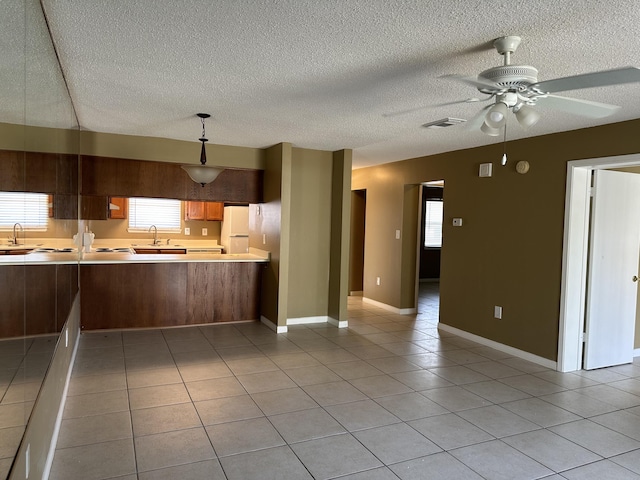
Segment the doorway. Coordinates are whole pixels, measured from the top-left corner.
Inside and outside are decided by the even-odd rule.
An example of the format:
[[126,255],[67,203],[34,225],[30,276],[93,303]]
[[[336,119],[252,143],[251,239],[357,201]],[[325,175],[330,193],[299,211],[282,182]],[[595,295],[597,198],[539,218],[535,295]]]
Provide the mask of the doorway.
[[[587,291],[590,224],[590,198],[592,171],[596,170],[628,167],[640,164],[640,154],[568,162],[566,197],[565,204],[565,226],[564,231],[560,323],[557,367],[559,371],[567,372],[583,369],[585,318],[588,314]],[[637,273],[637,262],[633,269]]]
[[419,227],[418,232],[416,290],[416,310],[420,315],[425,315],[435,320],[439,320],[439,288],[441,261],[441,253],[443,241],[444,195],[444,180],[424,182],[421,186],[420,203],[418,222]]
[[363,296],[365,230],[366,224],[366,190],[355,190],[351,192],[351,232],[350,245],[349,268],[349,296]]

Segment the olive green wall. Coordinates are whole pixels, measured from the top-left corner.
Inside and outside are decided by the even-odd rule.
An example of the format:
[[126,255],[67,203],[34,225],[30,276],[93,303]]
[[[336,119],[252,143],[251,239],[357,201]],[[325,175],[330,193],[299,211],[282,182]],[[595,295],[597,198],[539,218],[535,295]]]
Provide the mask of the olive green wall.
[[342,150],[333,153],[331,203],[330,260],[328,312],[330,319],[346,322],[348,314],[349,270],[351,210],[351,194],[350,190],[352,165],[352,150]]
[[289,318],[328,316],[328,297],[330,262],[332,171],[333,156],[331,152],[293,148],[293,155],[291,167],[291,193],[289,255],[292,260],[289,264],[289,295],[287,309]]
[[337,321],[346,319],[348,260],[350,175],[351,171],[351,150],[331,152],[293,148],[287,142],[266,149],[264,180],[264,204],[250,206],[250,246],[265,249],[271,252],[271,260],[263,276],[262,315],[277,326],[280,331],[285,331],[288,322],[332,319]]
[[[565,190],[567,161],[640,152],[639,120],[507,142],[509,162],[504,168],[500,165],[503,143],[354,170],[351,189],[367,189],[364,296],[399,309],[411,307],[416,301],[408,290],[414,290],[415,271],[402,267],[405,254],[394,234],[396,229],[412,228],[402,221],[408,208],[410,217],[413,206],[406,202],[405,186],[443,179],[446,183],[440,289],[440,322],[550,360],[556,360],[557,354]],[[479,164],[493,162],[493,177],[478,178]],[[521,175],[514,171],[518,160],[527,160],[531,166],[529,173]],[[494,305],[503,306],[503,320],[493,319]],[[463,217],[463,227],[452,227],[453,217]],[[381,276],[381,286],[375,286],[375,276]],[[413,231],[401,233],[411,235]]]
[[78,153],[79,143],[79,134],[78,130],[70,130],[0,123],[0,149],[7,150],[51,153],[74,154]]
[[[86,155],[166,162],[191,164],[199,164],[201,144],[194,138],[193,142],[153,137],[144,137],[81,131],[80,154]],[[264,150],[255,148],[230,146],[207,143],[207,165],[217,165],[227,167],[255,169],[264,169]],[[194,125],[197,120],[194,116]]]
[[[291,159],[291,145],[287,143],[282,143],[266,149],[263,182],[263,203],[259,205],[250,205],[249,218],[249,247],[264,249],[271,253],[271,259],[263,274],[261,298],[261,315],[277,326],[286,326],[286,301],[288,289],[288,255],[283,256],[282,251],[288,251],[288,235],[282,236],[283,229],[288,230],[289,225],[288,221],[284,226],[282,221],[283,213],[288,216],[290,194],[287,187],[283,194],[283,184],[289,184],[289,167],[285,173],[283,164],[290,165]],[[283,205],[283,195],[287,201]]]

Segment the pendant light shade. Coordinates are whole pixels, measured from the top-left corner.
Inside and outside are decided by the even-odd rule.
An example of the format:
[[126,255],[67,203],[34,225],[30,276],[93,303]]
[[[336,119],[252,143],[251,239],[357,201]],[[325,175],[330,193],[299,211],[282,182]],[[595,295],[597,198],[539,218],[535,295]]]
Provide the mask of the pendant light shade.
[[181,167],[186,171],[189,176],[194,182],[199,183],[204,187],[206,184],[210,183],[217,178],[222,171],[222,169],[201,165],[199,166],[195,165],[189,166],[186,165]]
[[205,144],[208,140],[205,136],[205,119],[210,117],[210,115],[205,113],[198,113],[197,116],[201,119],[202,127],[202,136],[198,139],[201,143],[200,165],[183,165],[182,167],[193,181],[201,184],[202,187],[215,180],[224,169],[210,166],[206,166],[206,153]]

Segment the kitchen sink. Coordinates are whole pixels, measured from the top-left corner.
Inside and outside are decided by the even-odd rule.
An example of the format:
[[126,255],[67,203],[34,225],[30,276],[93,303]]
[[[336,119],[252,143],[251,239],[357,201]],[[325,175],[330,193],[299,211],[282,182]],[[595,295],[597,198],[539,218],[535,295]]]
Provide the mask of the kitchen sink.
[[151,243],[153,244],[132,244],[132,247],[136,247],[153,248],[162,249],[181,248],[186,248],[182,245],[176,244],[164,245],[166,244],[155,244]]

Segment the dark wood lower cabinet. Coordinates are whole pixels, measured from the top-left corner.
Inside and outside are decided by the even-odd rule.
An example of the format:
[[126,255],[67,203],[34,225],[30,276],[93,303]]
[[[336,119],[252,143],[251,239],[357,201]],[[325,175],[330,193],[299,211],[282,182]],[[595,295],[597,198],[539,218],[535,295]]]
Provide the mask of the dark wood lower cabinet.
[[73,300],[78,290],[78,264],[50,264],[46,265],[0,265],[0,338],[6,338],[55,333],[60,332],[69,314]]
[[165,327],[235,321],[255,320],[259,318],[260,286],[262,263],[244,262],[185,262],[163,263],[83,264],[80,268],[81,304],[81,323],[84,330]]

